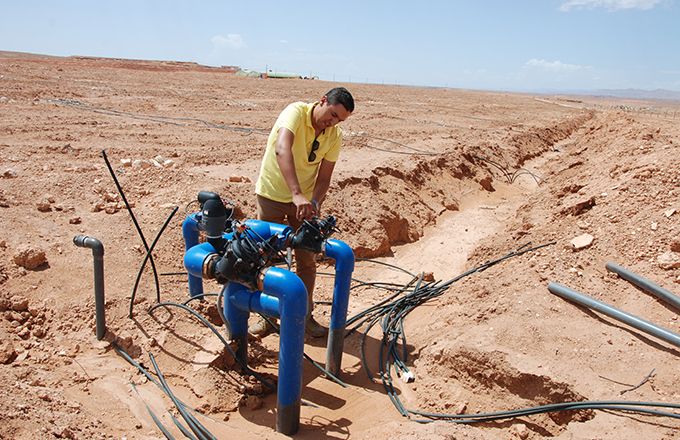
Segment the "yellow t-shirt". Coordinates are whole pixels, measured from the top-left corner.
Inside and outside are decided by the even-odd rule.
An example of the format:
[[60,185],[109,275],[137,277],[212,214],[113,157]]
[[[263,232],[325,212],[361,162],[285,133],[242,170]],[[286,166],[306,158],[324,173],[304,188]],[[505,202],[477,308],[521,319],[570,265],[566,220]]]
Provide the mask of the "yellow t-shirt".
[[336,126],[325,129],[318,137],[319,147],[316,151],[316,158],[313,162],[308,161],[315,135],[311,117],[313,106],[319,103],[296,102],[289,105],[282,111],[270,133],[261,166],[255,192],[259,195],[275,201],[287,203],[292,202],[292,194],[281,172],[276,159],[275,148],[277,142],[279,129],[283,127],[291,131],[294,135],[292,150],[296,173],[302,192],[307,198],[311,199],[316,181],[319,166],[322,160],[336,162],[339,156],[342,137],[341,129]]

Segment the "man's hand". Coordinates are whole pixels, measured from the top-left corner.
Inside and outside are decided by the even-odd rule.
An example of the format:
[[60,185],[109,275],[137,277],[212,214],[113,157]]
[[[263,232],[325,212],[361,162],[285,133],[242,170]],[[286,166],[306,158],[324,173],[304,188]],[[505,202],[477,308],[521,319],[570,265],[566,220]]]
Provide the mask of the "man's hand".
[[314,206],[305,196],[300,194],[296,195],[293,195],[293,199],[292,201],[296,207],[296,216],[299,221],[312,218],[316,214],[316,210]]

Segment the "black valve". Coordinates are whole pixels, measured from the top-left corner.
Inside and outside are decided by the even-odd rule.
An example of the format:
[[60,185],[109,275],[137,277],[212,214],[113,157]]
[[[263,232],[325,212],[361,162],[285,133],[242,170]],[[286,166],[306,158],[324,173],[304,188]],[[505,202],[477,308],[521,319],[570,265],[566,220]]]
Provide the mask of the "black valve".
[[231,219],[233,212],[233,208],[227,209],[219,195],[217,193],[206,191],[200,191],[198,194],[198,200],[200,204],[201,212],[200,219],[201,229],[205,231],[207,241],[212,244],[215,249],[222,249],[225,243],[223,237],[224,232],[231,228]]
[[274,247],[278,237],[272,236],[268,241],[258,242],[249,237],[247,229],[243,232],[235,232],[231,240],[227,242],[222,255],[216,261],[212,269],[214,277],[218,283],[225,284],[231,281],[235,281],[245,285],[254,290],[257,288],[257,276],[262,269],[270,265],[273,255],[279,251]]
[[291,247],[295,249],[305,249],[316,253],[320,253],[323,242],[333,233],[337,231],[336,226],[336,220],[334,216],[330,215],[323,219],[315,217],[310,220],[305,220],[295,233],[290,241]]

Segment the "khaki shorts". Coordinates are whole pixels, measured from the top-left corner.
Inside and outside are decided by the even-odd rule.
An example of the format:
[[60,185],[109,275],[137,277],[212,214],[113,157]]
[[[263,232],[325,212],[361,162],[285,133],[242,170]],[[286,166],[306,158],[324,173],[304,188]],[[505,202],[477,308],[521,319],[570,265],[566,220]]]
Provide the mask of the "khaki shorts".
[[[261,220],[281,224],[290,225],[295,231],[300,226],[302,222],[297,220],[296,215],[296,206],[292,203],[285,203],[279,202],[257,195],[257,218]],[[296,272],[305,285],[308,293],[308,304],[310,313],[313,305],[312,298],[315,284],[316,272],[316,254],[307,250],[296,249],[294,252],[296,264]]]

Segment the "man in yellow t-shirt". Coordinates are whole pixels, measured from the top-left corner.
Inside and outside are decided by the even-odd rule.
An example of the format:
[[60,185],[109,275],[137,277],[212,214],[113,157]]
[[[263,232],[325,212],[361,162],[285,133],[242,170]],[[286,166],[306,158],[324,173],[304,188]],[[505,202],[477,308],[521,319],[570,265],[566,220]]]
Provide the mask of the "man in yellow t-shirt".
[[[329,187],[334,167],[339,155],[342,137],[341,129],[335,126],[349,117],[354,110],[354,99],[348,90],[342,87],[330,89],[319,101],[311,103],[296,102],[289,105],[281,112],[269,136],[256,185],[258,219],[289,225],[295,230],[300,226],[303,220],[319,215],[321,206]],[[308,312],[305,332],[312,337],[322,337],[327,333],[327,329],[318,324],[311,315],[313,307],[313,295],[316,273],[315,254],[309,251],[295,249],[296,272],[306,286],[308,294]],[[261,337],[272,331],[266,320],[261,320],[249,327],[250,334]]]

